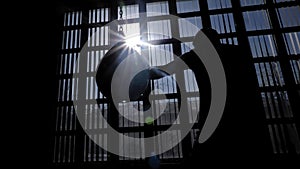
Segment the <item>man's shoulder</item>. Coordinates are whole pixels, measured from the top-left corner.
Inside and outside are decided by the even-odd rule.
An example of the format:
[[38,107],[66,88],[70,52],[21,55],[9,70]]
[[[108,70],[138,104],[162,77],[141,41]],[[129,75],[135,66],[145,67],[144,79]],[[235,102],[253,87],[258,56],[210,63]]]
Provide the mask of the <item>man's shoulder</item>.
[[187,52],[183,54],[182,54],[181,58],[184,59],[188,60],[192,60],[198,58],[199,60],[199,58],[194,50],[191,50]]

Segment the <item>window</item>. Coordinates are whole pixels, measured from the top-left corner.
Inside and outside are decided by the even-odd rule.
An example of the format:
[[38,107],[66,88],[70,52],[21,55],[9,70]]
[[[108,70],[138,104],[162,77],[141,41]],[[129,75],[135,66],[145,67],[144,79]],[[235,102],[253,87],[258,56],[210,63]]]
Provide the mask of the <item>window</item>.
[[108,22],[109,18],[109,8],[99,8],[101,9],[97,9],[89,10],[89,24],[95,23]]
[[[146,0],[136,4],[124,1],[122,19],[119,14],[120,8],[109,2],[99,1],[95,7],[88,9],[78,5],[75,10],[72,8],[65,11],[61,25],[61,42],[60,51],[57,61],[58,96],[55,117],[53,143],[53,163],[60,164],[82,162],[86,164],[103,164],[94,162],[101,162],[110,163],[113,158],[111,154],[105,151],[111,138],[107,130],[108,122],[115,121],[117,127],[124,135],[132,137],[143,138],[149,135],[143,129],[146,118],[142,111],[145,104],[143,100],[117,103],[117,108],[120,113],[115,119],[110,118],[112,111],[111,102],[99,91],[92,74],[96,72],[101,59],[113,45],[111,30],[118,30],[122,26],[125,36],[142,38],[147,43],[152,45],[145,47],[138,47],[137,50],[148,49],[141,54],[149,61],[150,66],[159,66],[172,62],[176,57],[174,53],[184,54],[194,48],[192,42],[194,36],[201,28],[210,24],[220,35],[220,42],[224,44],[240,44],[238,36],[241,30],[238,25],[245,24],[246,32],[242,36],[248,41],[252,56],[253,66],[256,72],[260,95],[264,107],[267,133],[271,141],[271,146],[275,154],[282,154],[293,152],[300,153],[300,144],[298,132],[294,120],[293,103],[290,99],[287,81],[282,70],[291,70],[296,85],[295,90],[300,91],[300,46],[299,42],[300,32],[296,30],[300,24],[300,7],[294,3],[290,3],[291,0],[273,0],[279,25],[279,34],[283,37],[282,41],[277,38],[272,27],[274,21],[269,18],[270,11],[264,0],[240,0],[241,8],[237,10],[233,9],[235,1],[231,0],[207,0],[209,13],[200,12],[200,8],[207,8],[200,5],[199,0],[154,1]],[[180,124],[183,120],[178,118],[179,107],[178,90],[176,84],[177,74],[164,78],[150,81],[151,92],[150,101],[153,106],[152,116],[160,116],[155,123],[155,128],[151,134],[158,134],[173,123]],[[180,76],[185,78],[185,87],[187,98],[183,101],[187,102],[188,122],[198,121],[197,112],[198,114],[200,97],[195,97],[195,92],[199,91],[195,76],[191,70],[187,68]],[[83,72],[86,76],[83,80],[85,86],[84,97],[84,121],[83,128],[89,130],[102,131],[93,135],[85,135],[80,132],[80,127],[76,118],[77,107],[72,105],[74,100],[78,100],[79,94],[79,78],[72,76]],[[139,161],[145,159],[145,144],[143,140],[137,143],[129,140],[125,137],[120,137],[118,147],[120,154],[137,156]],[[183,145],[179,143],[170,150],[159,155],[160,160],[179,163],[185,155],[184,148],[194,145]],[[169,133],[169,138],[175,141],[180,140],[182,136],[180,130],[174,130]],[[160,138],[154,142],[158,149],[168,140]],[[192,129],[189,136],[192,144],[196,136],[197,129]],[[81,49],[85,43],[82,39],[87,40],[87,54],[80,54]],[[170,13],[183,17],[175,21],[170,19]],[[285,45],[287,53],[281,56],[282,51],[279,47],[281,43]],[[76,64],[84,62],[87,66],[85,70],[80,69]],[[289,67],[281,63],[280,57],[288,59]],[[242,16],[243,22],[237,24],[235,14]],[[134,159],[120,156],[116,160],[126,161]],[[117,25],[111,26],[106,24],[117,18]],[[140,14],[139,11],[146,11],[146,16]],[[178,37],[182,42],[175,41],[173,37]],[[106,120],[101,120],[99,115],[103,115]],[[92,103],[91,100],[97,100],[97,104]],[[163,95],[169,96],[165,99]]]
[[229,0],[209,0],[208,2],[208,6],[210,10],[217,9],[230,8],[231,6],[231,1]]
[[252,36],[248,38],[249,40],[250,45],[251,49],[252,55],[254,58],[261,57],[273,57],[277,56],[277,54],[274,37],[271,35],[262,35],[258,36]]
[[169,14],[169,6],[167,1],[162,1],[164,2],[159,2],[147,3],[146,7],[147,13],[147,15],[148,17],[153,16],[165,15]]
[[225,14],[211,15],[210,18],[211,18],[212,28],[216,30],[217,30],[218,33],[230,33],[235,32],[235,24],[233,19],[233,15],[231,13],[227,13]]
[[179,27],[179,31],[180,37],[190,37],[195,36],[198,31],[202,28],[202,24],[201,19],[200,17],[192,17],[190,18],[179,19],[178,21]]
[[255,11],[245,12],[243,13],[244,17],[244,19],[247,31],[256,30],[269,29],[271,28],[267,13],[265,10],[261,10],[259,11]]
[[256,63],[255,66],[259,81],[259,85],[262,87],[263,86],[283,86],[284,84],[283,76],[282,75],[280,65],[278,62],[269,62],[271,63],[265,62],[267,63]]
[[247,6],[260,5],[265,4],[265,0],[249,0],[251,1],[247,0],[240,0],[241,4],[241,6]]
[[199,2],[196,0],[176,0],[177,12],[178,13],[182,13],[193,12],[198,11],[200,10],[199,6]]
[[289,27],[298,26],[300,22],[300,18],[297,16],[300,16],[300,7],[298,6],[293,6],[295,7],[291,7],[279,8],[277,10],[277,14],[280,21],[281,27]]
[[277,3],[286,2],[294,1],[296,0],[272,0]]
[[[122,10],[123,12],[122,18],[125,19],[130,19],[139,18],[139,8],[137,4],[133,5],[129,5],[123,6]],[[120,19],[120,14],[119,16],[120,11],[120,7],[118,7],[118,19]]]
[[170,20],[162,20],[158,21],[152,21],[147,23],[148,31],[148,40],[152,41],[153,40],[170,39],[172,37],[171,34],[171,29]]
[[300,32],[293,32],[289,33],[285,33],[284,36],[285,43],[287,51],[288,51],[289,55],[295,55],[300,54]]

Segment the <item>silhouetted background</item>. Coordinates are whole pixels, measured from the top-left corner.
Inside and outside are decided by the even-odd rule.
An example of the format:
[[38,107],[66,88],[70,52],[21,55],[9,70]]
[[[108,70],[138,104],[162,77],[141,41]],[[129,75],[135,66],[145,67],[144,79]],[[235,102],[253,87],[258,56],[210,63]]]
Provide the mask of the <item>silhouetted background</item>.
[[[190,163],[199,162],[199,166],[211,159],[226,160],[228,164],[241,160],[248,162],[264,162],[272,164],[278,161],[295,161],[299,156],[300,151],[299,130],[299,121],[300,47],[299,43],[300,35],[300,12],[299,1],[286,1],[276,0],[272,1],[222,0],[199,0],[139,1],[130,0],[124,1],[124,13],[123,18],[127,23],[124,27],[125,35],[136,33],[140,34],[147,42],[155,44],[146,55],[152,66],[164,65],[174,60],[176,56],[159,51],[166,50],[179,56],[188,52],[193,48],[192,43],[193,37],[200,28],[214,28],[218,33],[218,40],[225,46],[218,49],[222,51],[222,60],[229,83],[227,108],[224,113],[224,117],[212,138],[202,145],[193,144],[200,126],[196,125],[181,143],[169,151],[158,156],[161,168],[181,168]],[[53,168],[121,168],[140,168],[147,165],[143,156],[142,152],[132,149],[132,153],[140,153],[141,159],[134,160],[116,156],[105,151],[100,147],[94,144],[84,133],[76,118],[72,100],[76,98],[76,79],[72,79],[72,74],[84,71],[88,74],[95,71],[100,59],[112,45],[105,24],[119,18],[119,1],[69,0],[56,2],[54,16],[49,22],[50,32],[53,36],[46,55],[41,53],[40,57],[48,57],[42,61],[46,65],[49,78],[44,81],[49,88],[44,91],[47,102],[39,101],[41,120],[48,124],[42,140],[36,139],[38,147],[45,150],[46,165]],[[101,112],[108,117],[115,111],[111,109],[108,100],[99,93],[93,78],[88,76],[87,80],[86,102],[87,100],[85,129],[106,130],[105,122],[101,121],[96,122],[96,114]],[[166,78],[151,81],[151,89],[160,88],[168,97],[168,105],[164,115],[157,121],[150,134],[157,134],[164,130],[175,119],[178,106],[177,90],[170,78]],[[201,104],[201,98],[194,97],[194,93],[201,89],[191,70],[186,70],[181,74],[186,80],[186,91],[189,96],[186,100],[189,106],[187,113],[192,118],[193,111]],[[146,137],[148,133],[144,133],[146,126],[131,122],[117,115],[110,119],[124,133],[133,137]],[[197,29],[189,27],[180,20],[174,23],[169,20],[160,20],[160,16],[172,14],[186,19],[197,26]],[[143,106],[143,100],[130,103],[120,103],[118,110],[130,113],[130,109],[135,106]],[[78,57],[88,60],[89,65],[87,70],[75,70],[74,63]],[[109,141],[109,133],[95,136],[104,147]],[[153,101],[159,111],[161,101],[159,94],[152,94]],[[78,56],[80,50],[87,40],[89,49],[85,56]],[[145,33],[153,31],[160,31],[168,36],[152,36]],[[120,146],[130,147],[130,143],[120,138]],[[99,105],[91,105],[89,100],[98,99]],[[174,34],[179,35],[181,42],[171,39]],[[173,138],[180,139],[179,131],[174,131]],[[89,38],[94,31],[101,32],[94,38]],[[33,130],[40,134],[38,126],[33,125]],[[172,31],[174,26],[179,27],[178,32]],[[140,16],[140,12],[146,12],[148,16]],[[151,12],[159,13],[154,16]],[[143,144],[139,143],[142,150]]]

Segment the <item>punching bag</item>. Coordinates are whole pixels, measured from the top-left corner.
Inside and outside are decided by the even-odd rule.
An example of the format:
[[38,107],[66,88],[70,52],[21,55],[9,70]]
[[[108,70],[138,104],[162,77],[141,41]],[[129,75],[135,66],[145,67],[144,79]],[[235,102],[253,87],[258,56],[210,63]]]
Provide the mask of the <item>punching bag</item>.
[[[99,89],[108,99],[112,99],[111,91],[112,89],[112,81],[113,77],[118,67],[118,73],[117,77],[117,81],[121,86],[123,81],[130,77],[134,76],[130,84],[128,94],[131,101],[137,100],[145,91],[148,85],[149,81],[150,72],[149,65],[146,59],[142,56],[134,49],[127,45],[124,37],[120,37],[120,41],[115,44],[104,56],[99,65],[96,76],[96,82]],[[141,67],[146,68],[140,72],[136,72],[136,67]],[[118,96],[118,100],[122,101],[129,97]]]

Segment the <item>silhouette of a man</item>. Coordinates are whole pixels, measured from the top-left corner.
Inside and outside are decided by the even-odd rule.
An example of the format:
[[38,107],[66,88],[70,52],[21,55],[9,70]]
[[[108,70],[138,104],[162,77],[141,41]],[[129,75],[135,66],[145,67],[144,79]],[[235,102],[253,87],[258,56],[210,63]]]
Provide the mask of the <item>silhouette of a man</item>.
[[[236,159],[247,161],[251,158],[259,160],[265,152],[266,148],[266,141],[263,122],[264,117],[263,112],[256,89],[256,79],[254,69],[252,68],[253,64],[247,60],[247,56],[242,48],[236,45],[220,44],[219,35],[214,29],[209,28],[201,30],[210,40],[218,52],[224,68],[227,82],[227,99],[223,116],[218,127],[214,133],[205,143],[199,144],[198,139],[209,110],[211,101],[211,90],[209,77],[204,65],[193,49],[177,58],[174,61],[162,66],[153,67],[150,74],[152,79],[158,79],[168,75],[160,70],[167,70],[168,73],[173,73],[178,67],[179,59],[185,62],[194,73],[199,88],[200,96],[200,117],[197,126],[199,130],[194,141],[194,147],[187,158],[187,162],[192,166],[200,160],[207,163],[206,159],[210,160],[215,158],[218,159],[229,157]],[[199,48],[199,40],[200,33],[198,32],[195,36],[193,43],[194,48]]]

